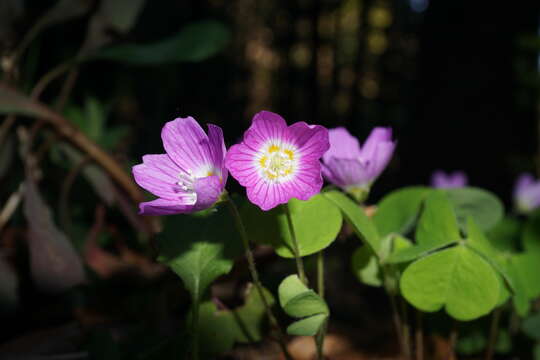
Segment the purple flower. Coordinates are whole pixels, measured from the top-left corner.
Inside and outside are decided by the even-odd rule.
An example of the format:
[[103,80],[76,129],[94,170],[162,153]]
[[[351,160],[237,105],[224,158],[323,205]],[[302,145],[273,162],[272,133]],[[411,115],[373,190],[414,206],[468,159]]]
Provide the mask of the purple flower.
[[534,210],[540,206],[540,181],[534,179],[533,176],[527,173],[519,175],[514,188],[514,202],[518,211],[522,213],[528,213]]
[[334,129],[329,129],[329,135],[331,147],[323,156],[324,165],[322,169],[324,177],[330,182],[354,194],[368,191],[370,186],[382,172],[389,162],[393,154],[396,144],[392,139],[392,130],[389,128],[377,127],[373,129],[363,146],[361,148],[357,138],[353,137],[344,127],[339,127]]
[[431,186],[437,188],[459,188],[467,186],[468,182],[467,175],[462,171],[456,171],[448,174],[440,170],[437,170],[432,174],[431,179]]
[[289,127],[280,115],[266,111],[261,111],[254,116],[251,127],[245,132],[242,142],[231,147],[226,155],[226,165],[232,175],[241,185],[246,187],[248,199],[265,211],[287,202],[293,197],[302,200],[307,200],[320,191],[323,183],[319,158],[329,149],[328,130],[322,126],[314,125],[309,125],[304,122],[297,122]]
[[143,163],[133,167],[133,173],[135,180],[140,186],[159,197],[158,199],[140,204],[140,213],[146,215],[163,215],[195,212],[211,207],[218,199],[222,193],[227,180],[228,173],[224,165],[224,160],[226,152],[221,128],[214,125],[208,124],[208,136],[192,117],[179,118],[166,123],[161,132],[162,139],[166,154],[143,155]]

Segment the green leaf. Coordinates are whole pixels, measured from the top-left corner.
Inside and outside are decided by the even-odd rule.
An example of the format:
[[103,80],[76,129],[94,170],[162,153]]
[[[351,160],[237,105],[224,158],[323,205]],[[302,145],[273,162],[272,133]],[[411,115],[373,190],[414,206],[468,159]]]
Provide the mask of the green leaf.
[[320,328],[324,325],[328,318],[328,316],[324,314],[320,314],[318,315],[312,316],[296,322],[287,327],[287,333],[291,335],[300,336],[313,336],[317,334]]
[[476,224],[472,217],[467,218],[468,226],[467,224],[468,236],[466,245],[474,250],[497,271],[503,278],[505,282],[509,286],[510,290],[514,290],[514,281],[512,276],[507,273],[506,268],[503,264],[503,259],[502,254],[497,251],[491,244],[480,229]]
[[373,219],[381,237],[384,237],[391,233],[406,234],[412,229],[420,211],[422,202],[425,198],[432,190],[427,187],[408,187],[394,191],[387,195],[378,203],[376,212]]
[[454,211],[448,198],[443,191],[438,190],[430,193],[426,199],[424,208],[421,215],[415,234],[415,238],[418,245],[432,247],[438,247],[455,243],[461,239]]
[[[266,312],[263,301],[255,287],[252,285],[248,287],[245,298],[246,298],[244,305],[231,311],[230,314],[234,320],[234,326],[235,330],[228,329],[235,332],[235,341],[242,343],[248,343],[262,340],[263,336],[263,329],[266,322]],[[263,295],[271,308],[274,305],[275,301],[273,296],[267,289],[263,288]]]
[[529,253],[535,252],[533,253],[539,254],[538,256],[540,259],[540,212],[535,212],[528,218],[523,229],[522,238],[522,244],[525,251]]
[[445,191],[454,207],[460,227],[465,230],[467,225],[467,217],[470,215],[482,230],[488,230],[496,225],[504,217],[504,208],[500,200],[493,194],[483,189],[471,187],[446,189]]
[[[210,301],[200,304],[199,313],[199,323],[198,327],[199,345],[199,352],[205,358],[215,358],[215,355],[220,354],[232,349],[234,343],[235,331],[231,331],[235,326],[234,318],[225,312],[218,311],[214,303]],[[192,320],[188,316],[188,324]]]
[[487,232],[487,236],[493,246],[501,251],[507,252],[511,253],[516,251],[516,249],[521,232],[521,224],[519,220],[515,218],[511,217],[505,217],[503,219]]
[[488,313],[496,306],[499,295],[499,280],[496,273],[489,264],[474,252],[461,245],[453,247],[433,254],[420,259],[411,264],[403,273],[400,284],[402,294],[411,304],[421,310],[429,312],[437,311],[444,307],[450,316],[462,321],[472,320]]
[[443,244],[445,245],[430,244],[423,244],[421,245],[415,245],[405,248],[401,249],[390,255],[386,262],[391,263],[401,263],[406,262],[420,258],[443,248],[449,245]]
[[227,273],[231,270],[235,258],[241,254],[240,242],[234,224],[228,213],[222,206],[198,216],[183,215],[169,216],[166,221],[164,231],[159,240],[159,261],[169,266],[183,281],[185,287],[191,294],[195,302],[201,299],[209,284],[218,277]]
[[307,288],[300,280],[297,275],[291,275],[282,281],[278,289],[280,305],[288,315],[297,318],[303,318],[303,319],[290,325],[286,332],[292,335],[297,335],[312,336],[316,334],[324,323],[329,314],[329,310],[323,299],[312,290]]
[[369,247],[365,246],[361,246],[355,250],[352,256],[351,263],[353,274],[357,277],[359,281],[367,285],[376,287],[380,287],[383,283],[378,263],[377,257],[373,253]]
[[359,238],[363,240],[371,249],[374,253],[378,255],[381,240],[376,227],[371,219],[366,216],[362,208],[344,194],[338,191],[330,191],[322,193],[322,195],[336,205],[341,211],[346,220],[351,226]]
[[522,329],[525,334],[531,338],[536,340],[540,340],[540,312],[536,312],[530,316],[525,319],[522,323]]
[[103,59],[122,62],[133,65],[159,65],[167,63],[186,62],[195,62],[202,61],[214,55],[226,47],[229,41],[230,36],[230,32],[227,27],[220,23],[215,21],[202,21],[187,25],[176,34],[170,37],[155,43],[145,44],[128,44],[111,47],[102,50],[95,54],[90,60],[97,59]]
[[[342,222],[342,217],[339,209],[319,193],[306,201],[291,199],[288,204],[301,256],[311,255],[329,246],[336,238],[341,228]],[[262,211],[246,201],[240,210],[250,238],[260,243],[271,245],[279,256],[293,259],[292,242],[287,219],[282,207],[278,207],[266,212]]]
[[481,352],[485,347],[487,342],[484,334],[482,330],[476,330],[468,332],[464,334],[460,334],[456,348],[457,352],[463,355],[473,355]]
[[522,283],[526,296],[529,300],[533,300],[540,296],[540,273],[538,270],[538,265],[540,261],[540,257],[535,253],[524,253],[515,255],[510,258],[510,262],[514,276]]

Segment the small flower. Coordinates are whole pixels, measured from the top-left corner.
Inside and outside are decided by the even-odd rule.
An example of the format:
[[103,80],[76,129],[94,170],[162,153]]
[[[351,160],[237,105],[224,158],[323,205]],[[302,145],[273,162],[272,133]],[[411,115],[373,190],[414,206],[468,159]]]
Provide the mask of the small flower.
[[533,176],[527,173],[524,173],[519,176],[514,187],[514,192],[513,196],[517,211],[524,214],[529,213],[539,207],[540,207],[540,181],[534,179]]
[[246,187],[248,199],[265,211],[287,202],[293,197],[302,200],[307,200],[320,191],[323,183],[319,158],[329,149],[328,130],[322,126],[314,125],[309,125],[304,122],[297,122],[289,127],[280,115],[266,111],[261,111],[253,117],[252,125],[245,133],[242,142],[231,147],[226,155],[226,165],[231,174],[241,185]]
[[224,165],[224,160],[226,152],[221,128],[212,124],[208,124],[208,136],[192,117],[179,118],[166,123],[162,130],[161,135],[166,154],[143,155],[143,163],[133,167],[133,173],[135,180],[140,186],[159,197],[158,199],[140,204],[140,213],[146,215],[162,215],[182,213],[189,213],[202,210],[210,207],[216,202],[223,192],[228,173]]
[[468,178],[466,174],[462,171],[456,171],[448,174],[440,170],[437,170],[432,174],[431,179],[431,186],[437,188],[448,188],[446,189],[455,188],[459,188],[467,186],[468,182]]
[[366,196],[372,183],[373,183],[386,167],[392,157],[396,144],[392,139],[392,130],[389,128],[377,127],[373,129],[363,146],[361,148],[357,138],[353,137],[344,127],[339,127],[334,129],[329,129],[329,134],[331,147],[323,156],[324,163],[322,170],[324,177],[330,182],[340,187],[353,195],[360,201]]

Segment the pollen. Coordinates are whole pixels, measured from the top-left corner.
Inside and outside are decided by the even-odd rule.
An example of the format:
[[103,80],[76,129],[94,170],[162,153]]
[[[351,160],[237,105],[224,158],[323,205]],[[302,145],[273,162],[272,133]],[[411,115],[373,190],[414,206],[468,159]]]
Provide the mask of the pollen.
[[211,171],[208,171],[206,176],[211,176],[215,175],[213,171],[209,170]]
[[283,152],[288,156],[289,160],[293,160],[294,156],[294,152],[292,150],[288,149],[284,150]]
[[285,144],[277,144],[273,143],[266,146],[258,159],[257,164],[260,170],[260,174],[268,181],[274,183],[279,183],[288,180],[294,174],[297,163],[295,156],[295,150],[292,146]]

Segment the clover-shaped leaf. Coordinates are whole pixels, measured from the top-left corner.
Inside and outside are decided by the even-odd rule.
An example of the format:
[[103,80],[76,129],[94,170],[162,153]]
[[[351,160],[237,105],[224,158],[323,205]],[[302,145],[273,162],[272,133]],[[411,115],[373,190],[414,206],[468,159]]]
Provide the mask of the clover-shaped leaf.
[[297,275],[291,275],[283,280],[278,289],[280,305],[289,316],[302,319],[290,325],[287,329],[287,333],[291,335],[311,336],[316,335],[327,320],[329,315],[329,310],[324,300],[312,290],[308,289],[300,280]]
[[402,294],[410,303],[421,310],[429,312],[437,311],[444,307],[450,316],[463,321],[472,320],[488,313],[497,305],[500,293],[500,282],[496,272],[483,258],[474,251],[460,244],[453,247],[443,250],[422,258],[414,262],[404,271],[400,284]]
[[[295,233],[298,243],[300,255],[305,256],[313,254],[329,246],[336,238],[342,226],[342,216],[338,207],[319,193],[306,201],[291,199],[288,204]],[[247,201],[240,210],[250,238],[260,243],[271,245],[279,256],[287,258],[293,258],[292,243],[288,222],[283,208],[277,207],[269,211],[263,211]]]
[[461,239],[454,211],[450,202],[446,194],[442,191],[431,190],[425,201],[425,205],[419,220],[415,235],[416,241],[416,246],[407,247],[400,251],[396,252],[389,257],[388,262],[395,263],[410,261],[419,258],[437,250],[457,242]]
[[423,201],[429,193],[434,190],[427,187],[407,187],[392,192],[384,197],[377,205],[377,211],[374,216],[373,219],[381,236],[383,237],[391,233],[405,234],[411,230],[417,220],[421,207]]
[[501,201],[493,194],[483,189],[471,187],[449,189],[445,190],[455,210],[460,227],[464,230],[467,226],[467,219],[470,215],[482,230],[488,230],[495,226],[503,217],[504,213],[504,208]]

